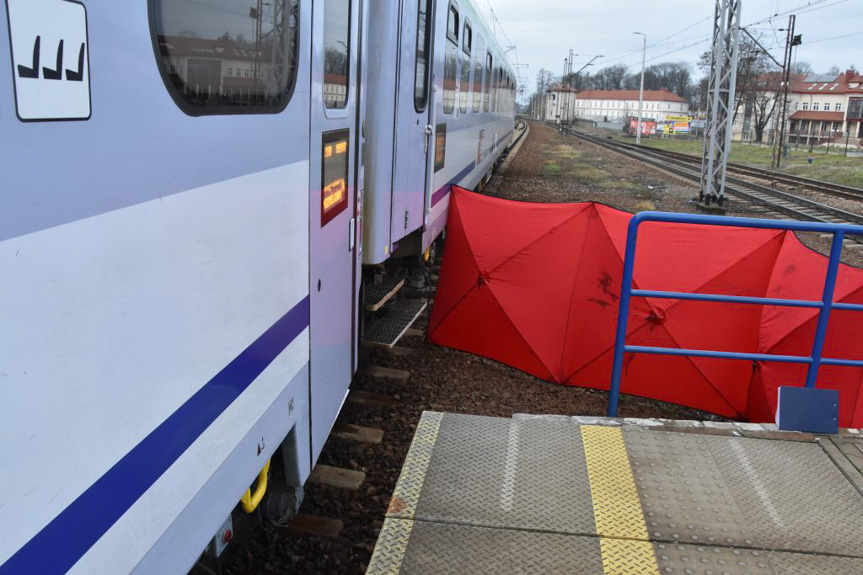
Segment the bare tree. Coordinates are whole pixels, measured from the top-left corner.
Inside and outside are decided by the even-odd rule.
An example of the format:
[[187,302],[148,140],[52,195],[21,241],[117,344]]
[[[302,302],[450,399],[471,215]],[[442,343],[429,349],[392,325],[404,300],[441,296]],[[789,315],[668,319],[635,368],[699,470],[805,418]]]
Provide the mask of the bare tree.
[[750,118],[751,126],[755,132],[755,142],[762,142],[765,129],[777,108],[781,86],[781,72],[773,72],[762,76],[759,80],[757,86],[749,96],[746,103],[747,109],[751,114]]
[[544,94],[552,87],[554,80],[554,74],[548,70],[543,68],[538,71],[536,78],[536,92],[539,94]]
[[[742,107],[754,111],[759,92],[764,90],[765,79],[767,75],[778,70],[770,58],[753,39],[746,35],[741,35],[739,53],[736,84],[736,93],[733,117],[736,120]],[[710,52],[705,52],[699,59],[698,67],[707,74],[710,69]],[[771,96],[775,99],[775,93]]]
[[800,75],[807,76],[814,74],[814,71],[811,65],[807,62],[798,62],[793,65],[791,70],[792,74],[796,74]]
[[615,65],[601,69],[591,76],[591,88],[603,90],[618,90],[624,88],[624,82],[627,76],[627,67],[623,65]]
[[538,116],[544,119],[546,114],[546,98],[545,94],[551,89],[555,80],[554,74],[548,70],[543,68],[538,71],[536,78],[536,92],[532,99],[532,105]]

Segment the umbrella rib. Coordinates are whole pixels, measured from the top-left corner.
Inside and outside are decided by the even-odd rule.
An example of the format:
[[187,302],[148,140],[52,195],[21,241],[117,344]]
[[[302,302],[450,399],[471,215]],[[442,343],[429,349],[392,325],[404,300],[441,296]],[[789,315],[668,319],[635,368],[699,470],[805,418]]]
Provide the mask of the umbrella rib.
[[[732,263],[717,273],[709,280],[704,282],[695,288],[692,293],[697,293],[712,280],[720,276],[751,257],[777,238],[779,235],[775,235],[754,249],[742,259]],[[711,380],[702,370],[692,357],[687,356],[688,360],[705,379],[708,383],[735,413],[741,418],[745,417],[711,381]],[[670,311],[681,304],[683,300],[676,300],[666,309],[666,313]],[[666,327],[667,332],[671,335],[670,327]],[[782,241],[784,242],[785,235],[782,231]],[[763,314],[764,306],[760,306]],[[676,343],[676,337],[672,336]],[[644,298],[648,300],[651,298]],[[759,326],[761,325],[759,320]]]
[[486,273],[490,275],[495,272],[512,259],[530,247],[561,227],[565,225],[575,218],[581,215],[585,208],[583,208],[568,218],[529,242],[510,255],[503,261],[492,269]]
[[[769,349],[773,349],[781,344],[792,335],[802,328],[809,322],[818,317],[818,313],[816,310],[813,315],[801,321],[791,329],[781,338],[771,345]],[[848,297],[861,290],[861,286],[850,291],[844,295],[834,299],[834,302],[841,302],[841,300]]]
[[[588,233],[593,222],[589,219],[582,238],[582,243],[578,258],[579,265],[577,263],[575,278],[573,279],[572,288],[570,296],[563,341],[560,357],[561,374],[563,374],[564,364],[564,360],[566,353],[566,347],[570,330],[570,320],[572,312],[573,301],[575,296],[576,288],[582,267],[580,264],[586,245],[586,240]],[[595,206],[594,210],[598,217]],[[562,381],[566,381],[565,377]]]
[[[462,302],[466,298],[478,287],[475,283],[471,288],[464,293],[450,308],[444,315],[437,324],[434,330],[443,325],[445,321],[451,314]],[[481,271],[468,237],[468,234],[464,232],[463,236],[472,260],[477,271]],[[457,203],[453,203],[451,209],[455,210],[460,213]]]
[[[775,238],[775,236],[757,247],[743,258],[732,263],[717,273],[710,279],[695,287],[691,293],[700,293],[700,290],[706,286],[711,281],[724,274],[737,265],[745,261],[766,246]],[[670,311],[673,308],[681,304],[683,300],[675,300],[666,310]],[[759,306],[763,309],[765,306]],[[768,277],[768,285],[770,279]]]
[[[735,414],[742,418],[745,418],[734,406],[710,381],[710,380],[694,362],[692,362],[692,358],[686,357],[696,370],[703,376],[710,386]],[[614,348],[614,344],[604,349],[598,353],[592,358],[574,371],[562,381],[568,381],[579,372],[610,350]],[[643,324],[631,332],[626,335],[632,336],[637,334],[649,326],[647,324]],[[669,330],[669,335],[671,335]]]
[[[570,373],[563,381],[567,381],[576,375],[586,367],[595,361],[610,350],[614,349],[615,345],[613,342],[612,344],[604,348],[587,361],[583,362],[583,364]],[[647,327],[647,324],[642,324],[630,332],[627,333],[627,336],[635,335]]]
[[530,344],[525,340],[524,336],[502,306],[493,290],[490,286],[487,286],[490,290],[493,300],[504,316],[513,328],[527,348],[542,367],[544,367],[550,376],[554,377],[554,373],[536,353]]
[[444,315],[438,322],[433,331],[435,331],[441,327],[455,309],[457,309],[464,299],[466,299],[472,292],[476,290],[477,286],[474,285],[458,299],[448,311]]
[[[712,381],[696,362],[694,357],[689,356],[685,356],[689,362],[704,378],[708,383],[708,384],[717,394],[731,409],[739,417],[745,420],[746,418],[716,386],[712,382]],[[671,335],[670,329],[666,328],[667,332]],[[676,339],[672,334],[672,338],[677,343]]]
[[856,393],[855,392],[854,402],[851,413],[851,419],[849,422],[849,427],[853,426],[853,422],[859,400],[860,391],[861,383],[863,383],[863,370],[861,370],[860,378],[858,380],[858,385]]

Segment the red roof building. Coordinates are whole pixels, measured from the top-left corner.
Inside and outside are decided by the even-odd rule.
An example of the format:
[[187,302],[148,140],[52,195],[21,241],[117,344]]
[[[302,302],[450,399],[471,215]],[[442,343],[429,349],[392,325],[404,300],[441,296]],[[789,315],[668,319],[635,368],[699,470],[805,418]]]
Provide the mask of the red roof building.
[[[583,119],[608,122],[623,121],[627,118],[639,115],[639,90],[586,90],[579,92],[563,85],[553,89],[546,94],[545,119],[554,121],[559,120],[565,122],[576,119]],[[662,90],[645,90],[643,95],[642,118],[663,122],[689,116],[689,102],[684,98],[664,89]]]
[[[847,140],[853,145],[861,145],[863,141],[863,76],[852,69],[836,75],[791,75],[788,101],[786,134],[791,145],[807,145],[811,142],[816,145],[839,140],[843,143]],[[735,125],[735,138],[754,141],[756,133],[754,105],[741,106]],[[759,79],[760,89],[757,99],[763,102],[766,95],[768,105],[771,97],[778,98],[780,91],[780,73],[766,74]],[[778,105],[764,122],[765,141],[772,142]]]

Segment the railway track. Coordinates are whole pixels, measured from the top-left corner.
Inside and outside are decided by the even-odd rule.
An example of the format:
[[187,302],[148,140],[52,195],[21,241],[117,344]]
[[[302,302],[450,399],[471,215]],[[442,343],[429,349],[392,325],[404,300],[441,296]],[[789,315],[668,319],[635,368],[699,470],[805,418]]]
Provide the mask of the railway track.
[[[774,188],[776,182],[821,193],[859,200],[863,200],[863,190],[840,185],[797,177],[737,164],[729,164],[729,174],[726,179],[726,193],[747,202],[767,209],[769,215],[799,220],[863,225],[863,215],[838,208],[795,194]],[[565,128],[568,134],[692,181],[701,181],[700,158],[691,155],[645,148]],[[863,247],[863,238],[848,238],[847,244]],[[768,181],[769,185],[763,184],[764,179]]]

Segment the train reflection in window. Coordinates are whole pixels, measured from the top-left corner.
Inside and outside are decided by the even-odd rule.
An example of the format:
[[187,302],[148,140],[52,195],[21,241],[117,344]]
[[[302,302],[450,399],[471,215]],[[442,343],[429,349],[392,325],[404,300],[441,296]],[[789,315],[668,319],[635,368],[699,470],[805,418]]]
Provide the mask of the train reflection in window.
[[321,195],[321,227],[325,225],[348,207],[349,133],[348,129],[324,134],[322,142],[322,172]]
[[327,108],[334,109],[341,109],[347,107],[349,80],[350,56],[349,48],[350,42],[350,0],[325,0],[324,25],[325,48],[324,61],[324,103]]
[[286,106],[296,74],[298,0],[275,0],[251,6],[242,0],[209,0],[205,2],[182,2],[175,0],[153,0],[153,11],[157,50],[165,83],[180,107],[192,115],[221,113],[278,112]]

